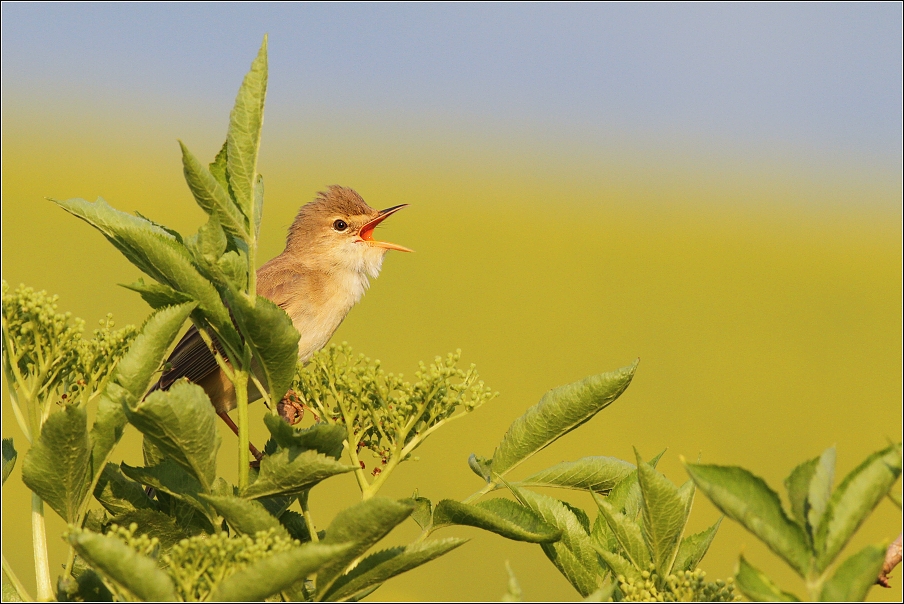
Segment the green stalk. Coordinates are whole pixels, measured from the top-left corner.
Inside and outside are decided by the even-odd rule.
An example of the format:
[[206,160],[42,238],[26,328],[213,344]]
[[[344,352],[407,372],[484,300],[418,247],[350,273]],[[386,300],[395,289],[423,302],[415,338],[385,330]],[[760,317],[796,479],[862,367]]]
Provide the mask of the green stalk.
[[312,542],[316,543],[320,541],[318,537],[313,519],[309,509],[308,502],[309,491],[305,491],[298,499],[300,505],[302,510],[302,514]]
[[249,433],[248,398],[248,371],[236,369],[234,373],[234,384],[236,396],[239,434],[238,443],[238,484],[240,491],[246,489],[249,483],[249,462],[248,455],[250,438]]
[[24,601],[29,602],[34,601],[9,564],[4,554],[2,557],[2,570],[19,596]]
[[32,492],[32,522],[33,544],[38,601],[50,601],[54,599],[53,589],[50,574],[45,525],[43,500],[36,494]]

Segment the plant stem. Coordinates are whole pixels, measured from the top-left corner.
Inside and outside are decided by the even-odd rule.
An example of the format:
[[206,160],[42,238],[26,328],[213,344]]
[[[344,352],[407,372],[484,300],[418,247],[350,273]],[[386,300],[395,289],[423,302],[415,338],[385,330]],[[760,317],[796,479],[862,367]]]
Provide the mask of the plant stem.
[[12,569],[4,555],[2,557],[2,570],[21,599],[28,602],[34,601],[34,600],[27,591]]
[[481,497],[494,489],[498,486],[496,482],[491,481],[482,489],[474,493],[462,502],[468,504],[469,503]]
[[305,491],[298,499],[302,510],[302,514],[312,542],[316,543],[319,542],[319,537],[317,534],[314,522],[308,506],[308,501],[309,491]]
[[249,483],[249,461],[248,457],[249,445],[248,390],[248,371],[236,369],[234,373],[234,385],[237,403],[237,415],[239,432],[238,445],[239,449],[238,462],[238,484],[240,491],[246,489]]
[[32,520],[33,544],[38,601],[51,601],[54,597],[50,573],[47,546],[44,513],[44,505],[42,499],[36,494],[32,492]]

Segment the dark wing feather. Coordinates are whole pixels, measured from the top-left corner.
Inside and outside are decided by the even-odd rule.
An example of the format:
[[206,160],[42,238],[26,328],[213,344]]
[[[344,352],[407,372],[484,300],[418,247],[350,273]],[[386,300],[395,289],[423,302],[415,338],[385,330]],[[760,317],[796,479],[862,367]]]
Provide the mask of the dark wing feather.
[[[195,326],[192,326],[181,339],[170,355],[167,361],[169,368],[163,372],[161,378],[150,390],[166,390],[179,379],[186,378],[195,384],[218,369],[217,361]],[[219,342],[212,336],[213,341],[217,349],[225,359],[226,356]]]

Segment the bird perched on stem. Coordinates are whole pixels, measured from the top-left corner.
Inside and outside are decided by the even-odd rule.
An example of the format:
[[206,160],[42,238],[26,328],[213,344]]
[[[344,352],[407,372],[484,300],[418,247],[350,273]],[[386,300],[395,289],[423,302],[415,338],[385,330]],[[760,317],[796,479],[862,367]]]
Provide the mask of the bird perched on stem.
[[[257,270],[257,293],[273,302],[286,311],[300,335],[298,357],[301,362],[307,362],[314,353],[325,345],[351,309],[363,296],[369,285],[369,280],[378,276],[387,250],[413,251],[402,246],[373,239],[374,230],[384,220],[405,206],[401,205],[378,211],[373,209],[352,189],[333,185],[300,209],[289,230],[285,250]],[[237,429],[227,413],[237,405],[234,387],[218,365],[216,359],[196,328],[192,327],[179,342],[168,359],[165,372],[151,390],[166,390],[178,379],[186,378],[204,389],[221,418],[237,433]],[[290,395],[278,404],[281,416],[292,424],[298,410]],[[262,397],[254,386],[249,385],[249,401]],[[252,448],[256,458],[261,454]],[[223,350],[213,341],[222,355]]]

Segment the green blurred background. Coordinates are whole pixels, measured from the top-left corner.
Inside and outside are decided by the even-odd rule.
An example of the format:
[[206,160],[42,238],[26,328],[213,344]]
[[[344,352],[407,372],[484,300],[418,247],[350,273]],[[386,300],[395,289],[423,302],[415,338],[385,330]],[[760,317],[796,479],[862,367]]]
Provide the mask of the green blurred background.
[[[902,431],[901,6],[554,6],[3,5],[3,279],[61,294],[60,307],[93,323],[111,311],[119,324],[141,322],[149,310],[136,295],[117,286],[139,275],[100,235],[43,199],[102,196],[117,208],[143,214],[188,234],[204,220],[182,179],[177,136],[200,157],[212,158],[221,144],[234,93],[265,31],[270,33],[270,90],[260,167],[267,183],[261,259],[278,254],[297,208],[330,183],[352,186],[374,207],[412,204],[381,227],[385,238],[417,250],[413,255],[390,253],[380,277],[333,338],[381,360],[389,370],[412,374],[418,362],[460,347],[500,398],[439,432],[387,484],[385,495],[462,499],[481,486],[466,464],[468,454],[490,455],[511,421],[552,387],[641,359],[635,381],[613,406],[524,465],[523,473],[591,454],[633,459],[632,445],[648,457],[668,447],[660,467],[676,484],[686,480],[678,456],[749,467],[777,488],[793,466],[835,444],[841,476]],[[578,596],[535,546],[515,543],[475,530],[445,529],[471,543],[382,587],[370,600],[498,600],[506,588],[508,559],[529,600],[569,600]],[[725,522],[702,566],[713,578],[730,576],[740,551],[793,592],[801,585],[772,554],[732,522]],[[33,589],[28,498],[18,470],[3,491],[3,551],[25,584]],[[315,490],[311,508],[320,527],[357,497],[353,480],[338,477]],[[895,537],[901,531],[901,514],[884,501],[850,547]],[[63,524],[48,512],[52,567],[64,561]],[[696,499],[690,530],[701,530],[718,516],[702,495]],[[3,431],[24,454],[25,442],[3,397]],[[134,465],[140,458],[140,439],[131,428],[117,452]],[[223,446],[220,471],[234,480],[235,447]],[[870,598],[901,601],[900,570],[892,590],[873,589]],[[403,543],[417,533],[413,524],[395,530],[389,541]],[[558,493],[593,513],[589,497]],[[265,431],[257,419],[252,435],[262,444]]]

